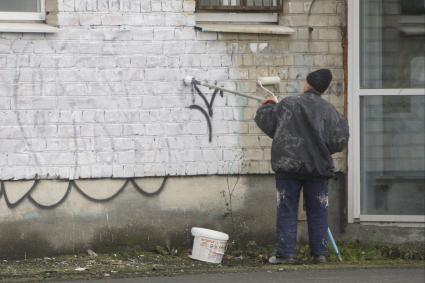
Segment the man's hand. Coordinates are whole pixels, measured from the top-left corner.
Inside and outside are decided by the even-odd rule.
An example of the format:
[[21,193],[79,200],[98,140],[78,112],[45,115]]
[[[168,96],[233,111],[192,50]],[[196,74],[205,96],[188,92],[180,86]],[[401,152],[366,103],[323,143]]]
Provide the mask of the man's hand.
[[277,98],[275,97],[272,97],[268,98],[262,101],[261,103],[262,105],[271,104],[277,104],[278,102]]

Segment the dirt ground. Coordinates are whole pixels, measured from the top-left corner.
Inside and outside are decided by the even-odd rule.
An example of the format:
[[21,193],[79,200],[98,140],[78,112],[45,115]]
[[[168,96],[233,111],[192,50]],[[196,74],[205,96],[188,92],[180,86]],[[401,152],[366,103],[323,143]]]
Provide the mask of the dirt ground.
[[327,264],[316,265],[311,263],[308,248],[304,246],[300,247],[298,253],[299,262],[295,265],[284,265],[272,266],[267,263],[267,259],[273,252],[273,247],[257,247],[254,242],[243,247],[230,247],[221,264],[210,264],[190,259],[187,250],[180,251],[167,245],[163,247],[157,247],[155,251],[140,251],[127,248],[115,252],[97,253],[90,250],[80,254],[30,259],[10,260],[0,260],[0,282],[40,282],[66,280],[135,277],[170,276],[186,274],[221,273],[232,272],[263,271],[304,270],[331,269],[382,268],[425,268],[425,253],[420,249],[413,247],[383,247],[371,245],[363,246],[353,244],[340,247],[344,262],[338,262],[335,256],[331,255]]

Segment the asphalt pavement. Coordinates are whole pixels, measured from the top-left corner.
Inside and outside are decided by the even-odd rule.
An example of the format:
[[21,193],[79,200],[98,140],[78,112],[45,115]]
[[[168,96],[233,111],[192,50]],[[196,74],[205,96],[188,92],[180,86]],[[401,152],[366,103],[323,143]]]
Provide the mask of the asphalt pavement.
[[150,277],[126,279],[111,279],[83,281],[71,281],[68,283],[163,283],[234,283],[280,283],[284,282],[303,283],[307,282],[332,283],[425,283],[425,269],[356,269],[354,270],[320,270],[269,272],[236,273],[214,274],[187,275],[172,277]]

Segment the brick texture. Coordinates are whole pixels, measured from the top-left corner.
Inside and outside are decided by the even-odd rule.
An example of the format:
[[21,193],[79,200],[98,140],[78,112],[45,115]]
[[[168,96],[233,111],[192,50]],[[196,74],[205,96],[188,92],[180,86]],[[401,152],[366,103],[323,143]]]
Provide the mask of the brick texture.
[[[65,179],[115,177],[244,173],[270,173],[270,140],[260,132],[252,120],[258,103],[229,95],[216,98],[212,123],[213,133],[212,142],[208,142],[208,129],[204,116],[198,111],[187,109],[194,102],[203,106],[202,100],[189,88],[183,85],[182,80],[185,75],[193,75],[250,93],[256,93],[255,80],[258,76],[278,75],[282,80],[277,90],[280,97],[297,94],[302,90],[302,82],[309,71],[323,67],[332,69],[335,80],[324,97],[343,111],[343,81],[341,35],[341,25],[343,18],[342,0],[325,0],[315,4],[308,17],[309,1],[285,1],[285,11],[280,18],[280,24],[290,26],[297,31],[294,35],[286,36],[203,33],[195,30],[195,0],[46,0],[47,22],[60,28],[57,34],[24,34],[0,33],[0,179],[61,178]],[[338,170],[343,168],[343,154],[335,158]]]

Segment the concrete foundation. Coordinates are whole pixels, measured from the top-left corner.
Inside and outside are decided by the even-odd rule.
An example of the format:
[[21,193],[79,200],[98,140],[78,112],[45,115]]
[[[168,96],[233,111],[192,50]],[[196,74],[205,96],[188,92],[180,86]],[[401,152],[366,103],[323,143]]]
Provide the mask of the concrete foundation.
[[[84,193],[94,199],[88,200],[74,186],[69,190],[69,181],[40,181],[30,194],[26,194],[32,188],[33,182],[4,182],[4,190],[0,205],[0,258],[21,258],[78,252],[89,248],[99,251],[114,249],[120,246],[133,246],[150,249],[158,245],[164,245],[168,239],[173,246],[190,248],[192,238],[190,232],[191,227],[196,226],[219,230],[230,234],[231,240],[247,242],[253,240],[262,245],[275,243],[275,231],[276,193],[273,175],[248,175],[244,176],[219,176],[169,177],[161,193],[149,195],[157,190],[163,182],[163,178],[150,178],[136,179],[136,184],[145,191],[141,195],[130,182],[114,199],[104,202],[99,201],[114,195],[124,184],[126,180],[82,180],[74,182]],[[355,240],[397,242],[418,242],[424,240],[423,228],[398,228],[357,225],[345,226],[345,195],[343,174],[335,180],[330,180],[329,188],[330,194],[330,225],[336,237],[348,241]],[[300,204],[299,240],[308,241],[305,215]],[[40,207],[54,204],[62,200],[59,206],[48,209]],[[8,198],[9,206],[5,203]]]
[[[68,187],[68,182],[56,181],[41,181],[31,193],[14,208],[8,207],[4,201],[6,197],[12,205],[21,199],[32,186],[32,182],[5,182],[3,200],[0,206],[0,254],[2,258],[44,256],[57,253],[72,252],[92,248],[99,251],[113,247],[138,245],[144,248],[151,248],[159,244],[164,245],[166,240],[170,240],[172,245],[189,247],[191,239],[190,227],[197,226],[220,230],[230,234],[233,239],[254,239],[262,243],[272,243],[274,236],[274,219],[276,195],[272,176],[245,176],[241,177],[211,176],[203,177],[173,177],[168,179],[163,191],[159,195],[149,196],[141,194],[130,184],[114,199],[104,203],[90,201],[82,195],[73,187],[61,205],[53,209],[38,208],[29,200],[29,196],[42,205],[51,205],[62,199]],[[126,180],[88,180],[75,182],[91,198],[103,199],[114,195]],[[137,184],[147,192],[155,192],[162,182],[163,178],[146,178],[137,180]]]

